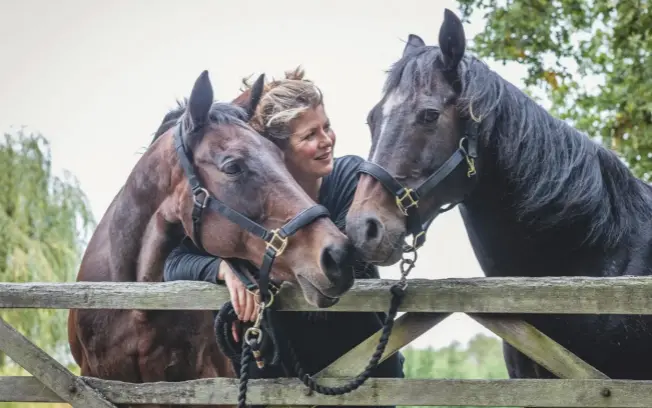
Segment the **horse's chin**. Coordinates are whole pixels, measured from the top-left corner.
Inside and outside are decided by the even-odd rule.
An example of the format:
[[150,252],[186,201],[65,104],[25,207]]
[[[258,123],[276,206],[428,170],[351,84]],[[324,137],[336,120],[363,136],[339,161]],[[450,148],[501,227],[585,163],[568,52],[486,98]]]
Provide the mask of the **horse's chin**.
[[400,245],[396,245],[392,251],[390,253],[388,257],[381,261],[377,262],[372,262],[379,266],[391,266],[397,263],[401,260],[402,256],[403,253],[402,248]]
[[370,248],[366,245],[356,248],[358,255],[364,262],[379,266],[392,266],[401,260],[403,253],[402,249],[403,245],[404,234],[397,234],[396,238],[388,239],[386,236],[383,240],[380,245],[374,248]]
[[300,286],[305,298],[308,303],[319,308],[327,308],[332,306],[339,302],[339,297],[332,297],[325,294],[314,284],[308,279],[302,275],[298,275],[297,280]]

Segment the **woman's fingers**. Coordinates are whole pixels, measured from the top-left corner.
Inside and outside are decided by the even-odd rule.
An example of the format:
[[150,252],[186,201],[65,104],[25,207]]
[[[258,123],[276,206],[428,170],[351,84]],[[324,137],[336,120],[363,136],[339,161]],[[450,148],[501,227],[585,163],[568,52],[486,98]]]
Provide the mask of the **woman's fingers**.
[[246,303],[244,315],[243,321],[255,321],[256,317],[256,298],[251,292],[246,292]]
[[244,304],[245,298],[241,294],[241,289],[236,285],[232,285],[235,287],[229,287],[229,289],[234,310],[238,318],[238,319],[242,320],[244,310]]

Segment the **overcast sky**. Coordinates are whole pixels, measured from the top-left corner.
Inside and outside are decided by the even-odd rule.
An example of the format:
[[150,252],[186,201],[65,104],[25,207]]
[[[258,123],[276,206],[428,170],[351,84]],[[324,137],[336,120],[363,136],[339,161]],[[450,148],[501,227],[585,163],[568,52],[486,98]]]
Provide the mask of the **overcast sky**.
[[[336,155],[355,154],[366,158],[371,141],[365,122],[367,112],[379,98],[385,71],[399,57],[409,32],[420,35],[429,44],[435,45],[445,6],[458,12],[456,2],[447,0],[251,1],[141,1],[23,0],[19,1],[0,0],[0,130],[23,125],[42,133],[51,141],[55,168],[69,170],[78,177],[98,220],[128,175],[166,112],[177,99],[188,95],[199,72],[208,68],[218,100],[230,100],[238,94],[242,77],[263,73],[277,77],[300,64],[325,93],[327,111],[338,136]],[[475,277],[481,275],[457,209],[442,215],[432,227],[411,278]],[[478,331],[488,332],[466,316],[456,314],[412,343],[418,347],[446,345],[454,339],[464,342]],[[516,65],[489,65],[519,86],[525,70]],[[469,38],[481,29],[482,19],[464,27]],[[397,266],[380,269],[383,278],[398,278]]]

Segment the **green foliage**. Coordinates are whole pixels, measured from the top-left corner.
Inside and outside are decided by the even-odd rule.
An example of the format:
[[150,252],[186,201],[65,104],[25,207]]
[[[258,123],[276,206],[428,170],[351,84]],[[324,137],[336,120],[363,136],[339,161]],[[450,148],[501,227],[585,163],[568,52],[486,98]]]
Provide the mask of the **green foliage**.
[[502,347],[502,341],[482,334],[478,334],[470,340],[466,348],[462,347],[460,343],[454,342],[448,346],[437,350],[430,348],[424,350],[409,347],[403,350],[406,359],[404,369],[406,378],[439,379],[506,379],[508,376],[503,358]]
[[[74,178],[67,173],[61,178],[53,174],[49,144],[42,135],[20,131],[4,135],[4,141],[0,143],[0,229],[0,281],[19,282],[33,282],[74,281],[84,241],[95,222],[85,195]],[[0,311],[0,316],[50,354],[62,356],[67,351],[66,310],[38,309]],[[7,361],[0,354],[0,366]]]
[[520,63],[527,67],[526,86],[544,91],[552,105],[551,113],[571,123],[621,154],[635,174],[647,181],[652,180],[652,66],[649,60],[652,48],[652,16],[649,0],[624,0],[616,2],[604,0],[458,0],[465,19],[477,12],[483,12],[486,19],[485,29],[470,42],[470,47],[478,56],[504,62],[511,61]]

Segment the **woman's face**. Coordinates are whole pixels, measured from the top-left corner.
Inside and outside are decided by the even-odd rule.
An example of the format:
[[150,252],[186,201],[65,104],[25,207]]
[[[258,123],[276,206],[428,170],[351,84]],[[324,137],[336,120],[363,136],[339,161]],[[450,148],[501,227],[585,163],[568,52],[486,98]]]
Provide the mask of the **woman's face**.
[[325,112],[323,104],[317,107],[306,111],[298,118],[293,121],[291,128],[292,133],[285,154],[286,165],[295,178],[313,177],[317,179],[325,176],[331,172],[333,167],[333,153],[336,137],[330,126],[330,122]]

